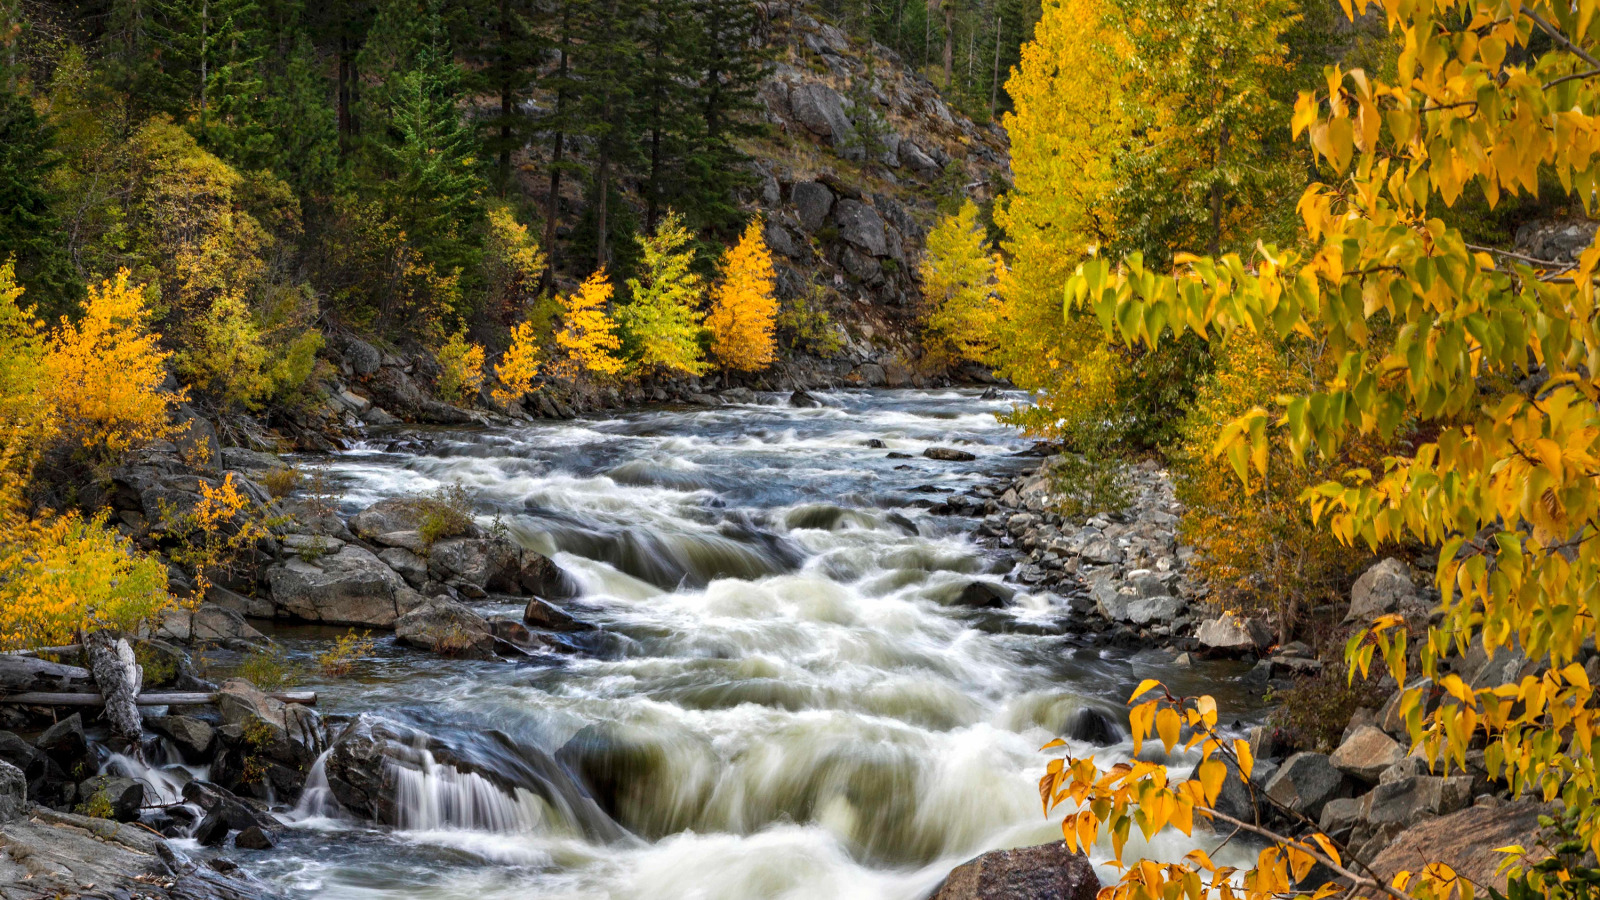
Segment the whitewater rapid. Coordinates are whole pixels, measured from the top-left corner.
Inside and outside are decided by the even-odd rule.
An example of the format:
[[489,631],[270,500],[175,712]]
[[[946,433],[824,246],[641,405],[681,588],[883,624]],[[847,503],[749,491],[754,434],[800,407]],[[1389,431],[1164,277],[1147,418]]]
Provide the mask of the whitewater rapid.
[[[252,873],[294,897],[681,900],[918,900],[961,862],[984,850],[1054,841],[1060,827],[1040,811],[1036,784],[1049,757],[1037,749],[1095,711],[1117,720],[1130,687],[1150,675],[1228,691],[1226,670],[1167,668],[1162,656],[1093,648],[1059,596],[1018,594],[1007,610],[964,610],[953,601],[972,580],[1000,581],[1006,561],[985,553],[968,535],[972,522],[925,512],[939,497],[1027,467],[1029,441],[994,418],[1019,397],[982,401],[976,391],[831,392],[820,409],[791,409],[775,394],[763,403],[477,431],[408,432],[404,451],[380,438],[322,461],[346,514],[380,499],[461,483],[473,492],[481,520],[556,560],[584,589],[570,610],[602,631],[574,638],[574,653],[523,661],[447,661],[386,643],[349,678],[307,684],[321,693],[323,713],[371,713],[448,742],[470,743],[498,730],[509,744],[551,753],[622,829],[605,841],[533,794],[512,796],[427,758],[401,780],[402,825],[394,830],[353,823],[338,815],[313,772],[312,803],[282,814],[293,823],[277,850],[234,856]],[[1205,839],[1167,835],[1148,848],[1134,838],[1128,852],[1174,860]],[[297,655],[326,646],[327,630],[281,629],[276,636]],[[1127,741],[1105,748],[1074,740],[1071,749],[1110,762],[1129,757]],[[932,444],[970,450],[976,461],[951,463],[920,458]],[[518,606],[489,603],[483,611],[516,615]]]

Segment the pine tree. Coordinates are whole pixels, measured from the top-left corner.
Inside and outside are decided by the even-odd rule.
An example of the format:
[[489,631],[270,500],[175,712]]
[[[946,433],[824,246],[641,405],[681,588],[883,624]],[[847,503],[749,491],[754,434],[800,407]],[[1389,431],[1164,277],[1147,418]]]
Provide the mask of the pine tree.
[[640,369],[701,375],[706,371],[700,344],[703,315],[697,310],[703,296],[703,280],[693,270],[694,252],[690,245],[693,239],[679,215],[669,211],[653,235],[637,239],[642,253],[638,277],[626,281],[631,298],[618,315],[632,348],[635,363]]
[[550,45],[550,40],[536,25],[542,12],[532,0],[472,0],[461,5],[465,24],[462,35],[473,69],[472,88],[496,97],[497,107],[494,115],[481,118],[484,149],[496,161],[494,183],[500,197],[506,196],[512,182],[512,154],[526,142],[531,132],[529,119],[518,108],[531,89],[539,60]]
[[28,96],[0,82],[0,264],[14,259],[16,279],[28,288],[30,299],[47,314],[58,314],[71,307],[82,293],[82,285],[68,255],[66,235],[52,204],[54,199],[46,181],[62,160],[54,149],[52,130],[38,117]]
[[[254,118],[262,84],[261,67],[264,51],[258,0],[146,0],[151,5],[151,35],[159,50],[152,96],[160,108],[191,124],[203,145],[212,146],[212,128],[243,131],[268,127]],[[242,144],[250,139],[244,135],[231,135],[223,139],[225,143]]]
[[705,323],[711,332],[711,351],[724,368],[745,371],[758,371],[770,366],[775,356],[774,328],[778,307],[775,291],[775,276],[770,252],[765,243],[762,221],[758,218],[750,220],[737,244],[726,252],[722,263],[720,280],[713,291],[713,305]]
[[267,168],[285,180],[303,197],[323,195],[331,189],[338,166],[338,140],[337,113],[330,101],[330,85],[322,73],[316,49],[309,39],[301,34],[286,59],[282,71],[269,75],[258,118],[263,122],[276,123],[265,138],[243,148],[225,148],[224,154],[246,168]]
[[678,208],[689,208],[697,224],[716,231],[734,228],[743,217],[734,193],[752,179],[736,142],[764,133],[757,90],[771,63],[771,52],[759,38],[760,10],[752,0],[702,0],[693,6],[694,35],[685,38],[692,57],[688,60],[690,87],[687,147],[683,150],[681,189],[673,200]]

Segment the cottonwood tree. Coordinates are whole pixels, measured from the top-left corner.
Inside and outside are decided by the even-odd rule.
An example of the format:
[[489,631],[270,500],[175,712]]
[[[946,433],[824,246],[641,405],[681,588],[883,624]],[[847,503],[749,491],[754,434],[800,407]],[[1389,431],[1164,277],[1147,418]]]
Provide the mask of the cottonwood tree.
[[754,218],[747,225],[738,243],[724,253],[719,280],[712,290],[712,307],[705,322],[711,334],[711,352],[724,368],[749,372],[762,370],[770,366],[775,356],[774,330],[778,307],[776,296],[776,279],[770,252],[765,242],[763,224],[759,218]]

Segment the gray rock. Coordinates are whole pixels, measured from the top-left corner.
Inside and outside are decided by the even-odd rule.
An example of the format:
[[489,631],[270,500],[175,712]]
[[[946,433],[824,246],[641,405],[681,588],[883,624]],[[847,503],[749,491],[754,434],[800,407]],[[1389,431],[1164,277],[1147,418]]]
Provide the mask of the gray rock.
[[1182,613],[1186,605],[1182,599],[1169,596],[1141,597],[1128,604],[1126,611],[1127,620],[1137,625],[1145,625],[1153,623],[1170,623]]
[[498,593],[514,593],[520,591],[521,555],[517,547],[506,540],[495,538],[452,538],[436,542],[428,551],[428,573],[440,581],[458,581]]
[[35,742],[35,748],[46,756],[71,778],[76,780],[88,777],[98,768],[97,761],[90,749],[83,727],[81,714],[75,713],[50,726]]
[[379,559],[399,574],[414,588],[419,588],[428,581],[428,562],[416,554],[402,547],[390,547],[378,552]]
[[24,815],[27,809],[27,782],[22,770],[8,762],[0,761],[0,826]]
[[898,147],[898,153],[900,160],[904,166],[910,169],[920,178],[924,180],[932,180],[938,178],[942,173],[943,167],[924,151],[918,144],[910,140],[902,140]]
[[1326,803],[1319,819],[1319,827],[1323,832],[1336,840],[1347,841],[1356,824],[1364,818],[1365,798],[1336,798]]
[[861,283],[870,287],[881,284],[884,279],[883,267],[876,259],[858,252],[852,247],[847,246],[840,251],[839,258],[840,264],[846,273]]
[[[356,534],[370,541],[385,543],[382,539],[384,535],[396,532],[416,532],[421,530],[428,515],[427,504],[416,499],[402,497],[382,500],[366,508],[351,519],[349,526]],[[440,537],[482,537],[482,530],[474,523],[467,522],[460,535],[440,535]]]
[[1215,803],[1215,810],[1243,821],[1253,821],[1268,808],[1263,785],[1270,783],[1277,771],[1277,765],[1268,759],[1256,759],[1252,767],[1250,784],[1243,780],[1237,767],[1231,759],[1223,758],[1227,771]]
[[286,551],[299,555],[314,557],[336,553],[344,546],[345,542],[337,538],[321,534],[302,534],[296,533],[284,535],[280,543]]
[[1429,817],[1450,814],[1468,808],[1472,799],[1472,778],[1468,776],[1412,776],[1378,785],[1367,798],[1367,821],[1374,826],[1396,825],[1407,827]]
[[814,181],[796,183],[791,190],[791,199],[796,208],[802,227],[809,232],[814,232],[826,223],[834,205],[834,194],[825,184]]
[[1344,774],[1333,766],[1325,754],[1302,752],[1289,757],[1266,786],[1266,791],[1277,802],[1314,820],[1319,818],[1327,802],[1345,794],[1348,787]]
[[1411,577],[1409,566],[1400,560],[1390,557],[1371,567],[1358,578],[1351,591],[1351,602],[1344,622],[1368,622],[1380,616],[1397,612],[1413,612],[1425,610],[1426,604]]
[[560,632],[592,631],[595,626],[577,619],[558,607],[536,597],[529,601],[524,611],[523,622],[540,630]]
[[111,816],[118,822],[131,822],[138,819],[145,797],[145,789],[142,783],[131,778],[107,775],[100,775],[82,782],[79,786],[79,796],[84,803],[97,803],[102,799],[109,805]]
[[977,458],[972,452],[951,448],[934,446],[926,448],[922,455],[929,459],[945,461],[973,461]]
[[1255,618],[1242,619],[1231,614],[1225,614],[1202,623],[1195,638],[1208,649],[1222,653],[1239,653],[1254,652],[1270,645],[1272,637],[1266,626]]
[[404,644],[448,656],[478,659],[492,658],[494,650],[494,635],[485,619],[461,604],[446,600],[435,600],[408,613],[395,622],[396,639]]
[[143,722],[152,730],[168,738],[178,747],[185,760],[192,762],[197,762],[208,759],[216,732],[209,723],[191,716],[170,716],[148,717]]
[[955,599],[956,605],[971,608],[987,608],[996,609],[1005,607],[1016,593],[1011,588],[994,582],[982,581],[972,581],[965,585]]
[[184,643],[193,642],[225,643],[231,641],[257,643],[266,641],[265,635],[247,623],[239,612],[210,603],[204,603],[194,609],[173,608],[163,611],[155,637]]
[[364,377],[375,374],[381,366],[382,356],[378,350],[370,344],[355,338],[350,337],[345,339],[342,349],[344,357],[356,375]]
[[1100,882],[1089,859],[1082,853],[1069,852],[1063,840],[1050,844],[986,853],[954,869],[927,900],[1094,900],[1100,889]]
[[1102,539],[1092,541],[1085,546],[1080,554],[1085,561],[1096,564],[1105,565],[1112,565],[1121,563],[1124,558],[1123,551],[1109,540]]
[[787,228],[774,222],[768,222],[763,230],[769,248],[780,255],[803,262],[811,259],[812,255],[810,245]]
[[276,846],[276,839],[268,832],[257,826],[251,826],[237,833],[234,843],[236,847],[243,849],[260,850],[268,850]]
[[214,811],[207,814],[196,827],[192,835],[193,839],[201,846],[208,847],[218,846],[225,842],[229,829],[226,816],[221,811]]
[[553,561],[536,552],[525,550],[522,554],[521,568],[518,578],[523,592],[546,600],[558,600],[576,597],[580,594],[580,585]]
[[790,110],[796,121],[812,133],[827,139],[835,148],[842,148],[851,144],[856,138],[854,127],[844,111],[842,99],[832,88],[814,82],[802,82],[790,86],[788,100]]
[[267,576],[274,602],[282,616],[340,625],[361,625],[384,628],[392,627],[397,619],[422,603],[424,599],[410,588],[400,576],[369,551],[348,544],[337,553],[309,562],[295,558],[268,570]]
[[289,465],[276,455],[240,447],[224,447],[221,452],[224,469],[248,472],[255,472],[288,469]]
[[888,248],[883,221],[872,207],[853,199],[843,199],[836,204],[833,213],[833,218],[839,229],[840,237],[873,257],[887,256]]
[[1329,757],[1334,767],[1355,779],[1371,784],[1377,783],[1382,773],[1405,756],[1405,751],[1400,744],[1380,729],[1371,725],[1365,725],[1356,729]]
[[257,745],[257,752],[290,766],[309,767],[323,749],[322,728],[319,716],[311,707],[299,704],[288,704],[269,696],[247,681],[240,679],[230,679],[220,687],[216,703],[224,725],[239,725],[247,730],[264,728],[269,737],[264,746]]
[[819,408],[824,405],[821,401],[803,389],[797,389],[791,395],[789,399],[789,406],[799,408]]
[[1427,762],[1420,756],[1406,755],[1387,768],[1379,775],[1378,784],[1386,784],[1414,777],[1426,776],[1430,774]]

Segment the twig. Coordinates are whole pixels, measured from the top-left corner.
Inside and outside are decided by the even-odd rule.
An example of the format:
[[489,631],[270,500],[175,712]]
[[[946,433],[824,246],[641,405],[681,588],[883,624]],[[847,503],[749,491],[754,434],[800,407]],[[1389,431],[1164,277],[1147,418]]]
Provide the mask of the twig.
[[1553,40],[1557,45],[1578,57],[1596,69],[1600,69],[1600,60],[1586,52],[1567,37],[1557,28],[1532,11],[1519,4],[1519,12],[1527,17]]

